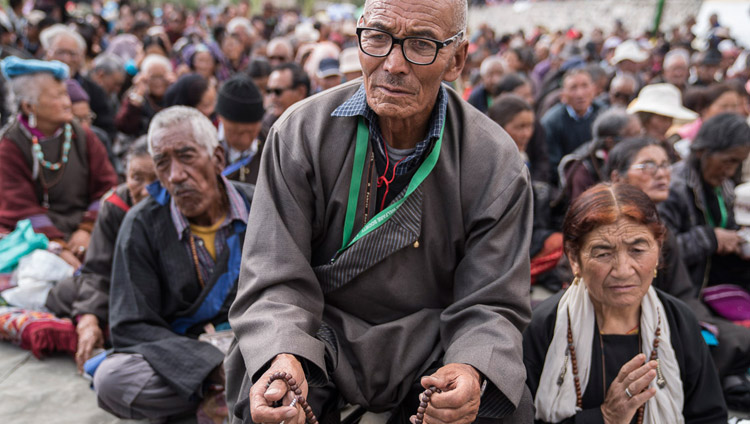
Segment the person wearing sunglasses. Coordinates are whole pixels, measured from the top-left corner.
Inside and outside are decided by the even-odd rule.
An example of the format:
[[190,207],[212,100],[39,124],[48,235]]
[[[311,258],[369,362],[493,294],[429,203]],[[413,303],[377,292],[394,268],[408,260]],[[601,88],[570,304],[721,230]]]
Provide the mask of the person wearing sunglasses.
[[[228,405],[235,422],[302,422],[313,414],[322,422],[336,421],[341,403],[356,405],[359,412],[380,412],[392,422],[532,422],[531,394],[525,386],[521,333],[530,318],[529,248],[533,210],[529,173],[512,139],[504,130],[442,83],[457,80],[466,62],[469,42],[465,36],[467,7],[466,0],[367,0],[356,30],[363,76],[292,105],[270,130],[264,149],[243,252],[243,268],[229,320],[237,341],[226,357]],[[276,371],[291,374],[300,393],[290,392],[282,380],[266,386]],[[420,409],[420,395],[432,386],[439,390]]]

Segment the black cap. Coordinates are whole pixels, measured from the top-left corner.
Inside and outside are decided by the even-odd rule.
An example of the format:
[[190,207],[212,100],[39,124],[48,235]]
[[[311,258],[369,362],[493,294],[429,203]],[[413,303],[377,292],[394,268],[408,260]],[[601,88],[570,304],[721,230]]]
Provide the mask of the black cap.
[[264,115],[263,98],[257,86],[250,77],[241,73],[239,73],[225,81],[219,91],[216,109],[218,115],[230,121],[244,123],[252,123],[261,121]]

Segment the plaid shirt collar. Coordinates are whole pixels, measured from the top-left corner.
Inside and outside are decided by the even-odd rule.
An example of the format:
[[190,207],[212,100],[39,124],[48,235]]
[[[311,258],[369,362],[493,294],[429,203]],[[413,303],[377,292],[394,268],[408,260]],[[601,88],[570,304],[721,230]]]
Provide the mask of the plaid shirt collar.
[[[434,140],[438,139],[446,117],[448,99],[446,88],[441,84],[436,103],[437,107],[433,109],[428,126],[428,133],[425,139],[417,143],[414,151],[400,163],[396,170],[396,175],[403,175],[408,173],[419,164],[422,157],[428,150]],[[386,153],[383,149],[383,138],[379,126],[377,114],[371,109],[367,103],[365,88],[363,83],[352,97],[351,97],[332,112],[331,117],[348,117],[361,116],[367,120],[369,129],[374,145],[378,147],[378,151],[384,158]]]
[[[249,212],[244,200],[238,191],[233,186],[226,177],[221,176],[221,180],[226,190],[229,201],[229,214],[222,224],[220,228],[223,228],[238,220],[246,224]],[[175,202],[174,197],[170,197],[170,210],[172,219],[180,241],[189,229],[189,223],[187,219],[179,210]]]

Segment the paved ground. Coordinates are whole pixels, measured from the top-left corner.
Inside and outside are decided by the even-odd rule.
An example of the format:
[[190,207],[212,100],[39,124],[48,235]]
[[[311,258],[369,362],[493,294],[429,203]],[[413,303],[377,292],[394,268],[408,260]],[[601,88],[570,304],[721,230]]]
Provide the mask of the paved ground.
[[6,342],[0,342],[0,423],[7,424],[47,423],[54,424],[147,424],[143,421],[121,420],[98,408],[94,392],[89,387],[89,383],[77,373],[73,359],[68,356],[56,356],[38,360],[29,352]]

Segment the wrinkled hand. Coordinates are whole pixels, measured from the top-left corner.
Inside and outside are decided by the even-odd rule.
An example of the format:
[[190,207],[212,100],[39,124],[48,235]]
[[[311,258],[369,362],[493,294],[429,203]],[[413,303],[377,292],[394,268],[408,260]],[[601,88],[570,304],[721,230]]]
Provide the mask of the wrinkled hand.
[[717,254],[722,255],[733,254],[731,253],[740,254],[741,252],[741,245],[744,241],[741,236],[740,237],[736,231],[720,228],[714,228],[714,230],[717,242]]
[[83,366],[86,361],[91,358],[93,349],[104,348],[104,339],[97,317],[92,314],[86,314],[81,317],[76,327],[76,331],[78,336],[78,342],[75,357],[76,363],[79,373],[83,373]]
[[58,255],[76,270],[81,266],[81,261],[69,250],[68,249],[65,249]]
[[[434,386],[442,390],[442,393],[435,393],[431,396],[429,404],[425,412],[424,423],[429,424],[456,423],[471,423],[475,421],[479,409],[481,388],[481,377],[478,371],[470,365],[464,364],[451,363],[440,368],[433,375],[422,378],[421,383],[425,389]],[[410,420],[413,424],[417,416],[411,416]]]
[[[623,424],[630,423],[638,408],[656,394],[656,388],[647,388],[656,376],[657,361],[650,361],[644,364],[646,357],[643,353],[637,355],[623,366],[617,376],[608,389],[606,397],[601,407],[603,417],[606,424]],[[633,396],[629,398],[625,391],[626,387]]]
[[[301,363],[291,354],[279,354],[273,361],[269,368],[250,389],[250,409],[253,423],[279,423],[284,420],[288,424],[292,423],[304,424],[306,416],[298,403],[294,408],[288,406],[294,398],[293,392],[289,391],[285,381],[276,379],[267,390],[266,385],[271,375],[277,372],[285,372],[292,375],[305,398],[307,398],[308,386]],[[280,400],[284,406],[273,407],[273,403]]]
[[81,261],[83,261],[87,249],[90,242],[90,235],[87,231],[81,230],[76,230],[71,236],[67,244],[68,249]]

